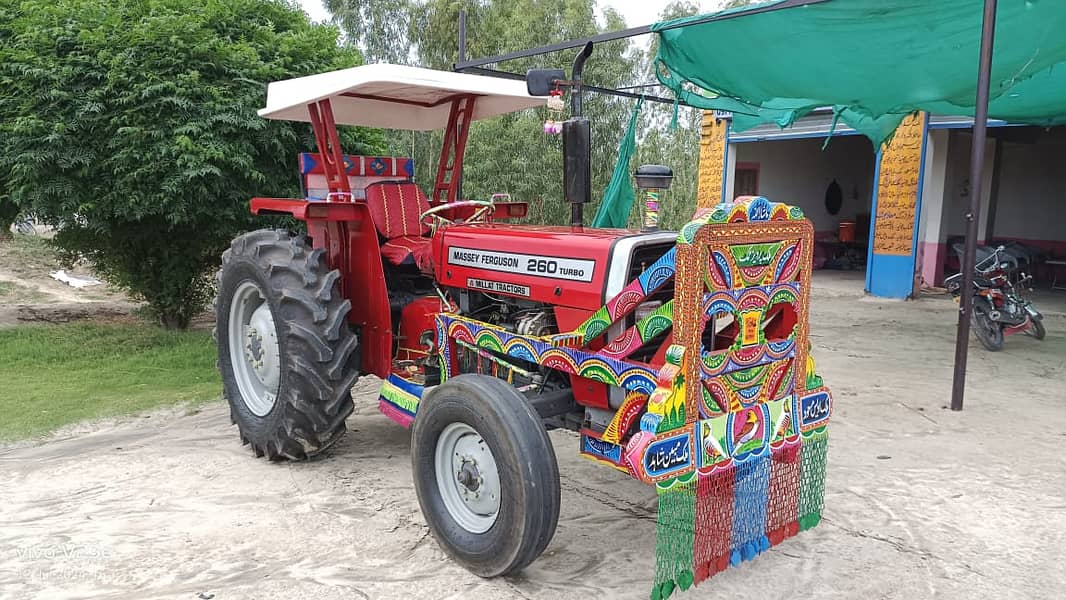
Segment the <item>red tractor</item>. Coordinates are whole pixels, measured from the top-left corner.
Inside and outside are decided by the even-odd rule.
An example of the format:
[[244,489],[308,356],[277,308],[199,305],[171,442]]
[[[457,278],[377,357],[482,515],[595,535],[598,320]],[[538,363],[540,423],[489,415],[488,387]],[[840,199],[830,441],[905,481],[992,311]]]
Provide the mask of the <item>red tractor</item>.
[[[807,355],[807,304],[813,231],[797,209],[753,197],[702,212],[680,232],[583,228],[580,207],[589,200],[589,122],[577,115],[564,123],[564,187],[575,212],[571,226],[559,227],[502,223],[526,215],[525,203],[462,199],[460,182],[467,137],[472,121],[541,106],[550,90],[574,84],[560,71],[531,72],[528,83],[393,65],[370,65],[270,84],[264,118],[311,122],[319,152],[301,156],[304,199],[252,199],[255,215],[289,215],[306,223],[306,234],[264,229],[240,236],[223,255],[216,308],[219,361],[233,422],[255,454],[272,460],[310,458],[337,441],[353,408],[350,390],[361,373],[381,378],[380,411],[411,429],[414,482],[424,516],[443,550],[474,573],[488,578],[520,570],[538,557],[555,534],[561,491],[556,460],[546,429],[563,428],[579,432],[581,454],[658,487],[660,495],[691,489],[692,502],[706,503],[695,482],[714,481],[716,498],[741,498],[740,485],[761,487],[761,519],[731,508],[718,529],[660,521],[660,536],[682,537],[681,545],[711,549],[660,562],[656,588],[660,594],[701,579],[816,522],[822,500],[799,497],[821,470],[800,469],[801,460],[824,465],[824,436],[830,401]],[[428,196],[413,181],[409,158],[344,156],[335,125],[446,131],[434,185]],[[651,210],[670,170],[657,166],[637,172]]]

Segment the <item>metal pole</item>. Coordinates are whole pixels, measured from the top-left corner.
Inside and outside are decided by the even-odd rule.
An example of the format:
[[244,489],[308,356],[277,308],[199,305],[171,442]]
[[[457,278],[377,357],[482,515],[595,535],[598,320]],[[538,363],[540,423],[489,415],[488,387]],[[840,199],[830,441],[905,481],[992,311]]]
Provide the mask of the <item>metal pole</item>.
[[582,87],[583,67],[593,50],[593,42],[587,42],[582,50],[575,58],[572,69],[571,75],[571,79],[573,83],[571,90],[572,116],[582,116]]
[[462,9],[459,13],[458,32],[458,49],[457,62],[461,64],[466,61],[466,11]]
[[[648,102],[655,102],[668,104],[672,105],[678,102],[681,106],[692,107],[688,103],[671,98],[662,97],[624,91],[627,88],[615,89],[595,86],[582,82],[581,87],[583,91],[588,91],[606,94],[619,97],[623,97],[637,99],[643,98]],[[470,67],[457,72],[466,72],[482,74],[495,77],[520,81],[525,81],[525,75],[504,71],[482,67]],[[648,86],[635,86],[638,87],[650,87]]]
[[970,207],[965,216],[967,227],[964,253],[961,263],[962,276],[959,317],[956,344],[951,409],[955,411],[962,411],[965,388],[965,380],[971,319],[977,231],[981,204],[981,189],[988,115],[989,94],[997,0],[985,0],[982,29],[970,169]]

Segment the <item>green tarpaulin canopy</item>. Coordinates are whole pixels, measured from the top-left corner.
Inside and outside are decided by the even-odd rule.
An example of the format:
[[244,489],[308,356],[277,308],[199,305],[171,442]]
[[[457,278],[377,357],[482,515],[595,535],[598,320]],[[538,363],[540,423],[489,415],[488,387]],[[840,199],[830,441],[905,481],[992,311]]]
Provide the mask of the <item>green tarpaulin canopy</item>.
[[636,132],[636,124],[644,101],[642,97],[633,109],[627,128],[619,145],[618,154],[612,177],[603,195],[601,203],[592,223],[592,227],[599,228],[626,228],[630,211],[635,199],[635,194],[630,177],[629,168],[632,156],[635,150]]
[[[698,23],[701,16],[655,24],[652,29],[659,33],[658,79],[685,102],[701,108],[733,111],[735,132],[771,121],[784,128],[815,108],[831,106],[841,120],[879,144],[888,138],[906,115],[920,109],[936,114],[973,116],[983,0],[830,0],[818,3],[726,20]],[[1066,0],[999,0],[991,84],[990,118],[1041,125],[1066,124]]]

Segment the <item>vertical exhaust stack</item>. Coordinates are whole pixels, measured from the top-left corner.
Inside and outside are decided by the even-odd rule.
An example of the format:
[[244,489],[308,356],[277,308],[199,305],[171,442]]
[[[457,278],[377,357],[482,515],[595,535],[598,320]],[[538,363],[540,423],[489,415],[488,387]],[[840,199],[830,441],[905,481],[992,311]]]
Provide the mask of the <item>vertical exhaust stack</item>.
[[583,228],[583,205],[591,201],[591,183],[590,172],[591,150],[591,131],[589,119],[578,115],[563,122],[562,134],[563,140],[564,163],[563,164],[564,192],[565,200],[571,204],[572,211],[571,226],[575,228]]
[[636,170],[635,175],[637,186],[644,194],[644,210],[642,222],[642,232],[655,231],[659,229],[659,205],[662,191],[669,189],[673,176],[672,171],[669,167],[661,165],[642,165]]
[[589,120],[582,114],[582,76],[584,64],[593,51],[593,43],[588,41],[574,60],[571,76],[571,94],[572,114],[570,119],[563,123],[564,171],[564,190],[566,199],[571,205],[571,226],[576,229],[583,229],[583,206],[591,200],[591,129]]

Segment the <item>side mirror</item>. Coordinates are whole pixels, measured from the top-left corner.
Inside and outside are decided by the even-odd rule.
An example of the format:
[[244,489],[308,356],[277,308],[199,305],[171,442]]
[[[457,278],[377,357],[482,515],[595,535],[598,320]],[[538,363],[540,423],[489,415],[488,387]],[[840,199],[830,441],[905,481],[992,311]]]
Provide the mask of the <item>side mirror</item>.
[[564,70],[560,69],[532,69],[527,71],[526,77],[527,91],[531,96],[548,96],[551,91],[557,87],[556,82],[566,80],[566,75]]

